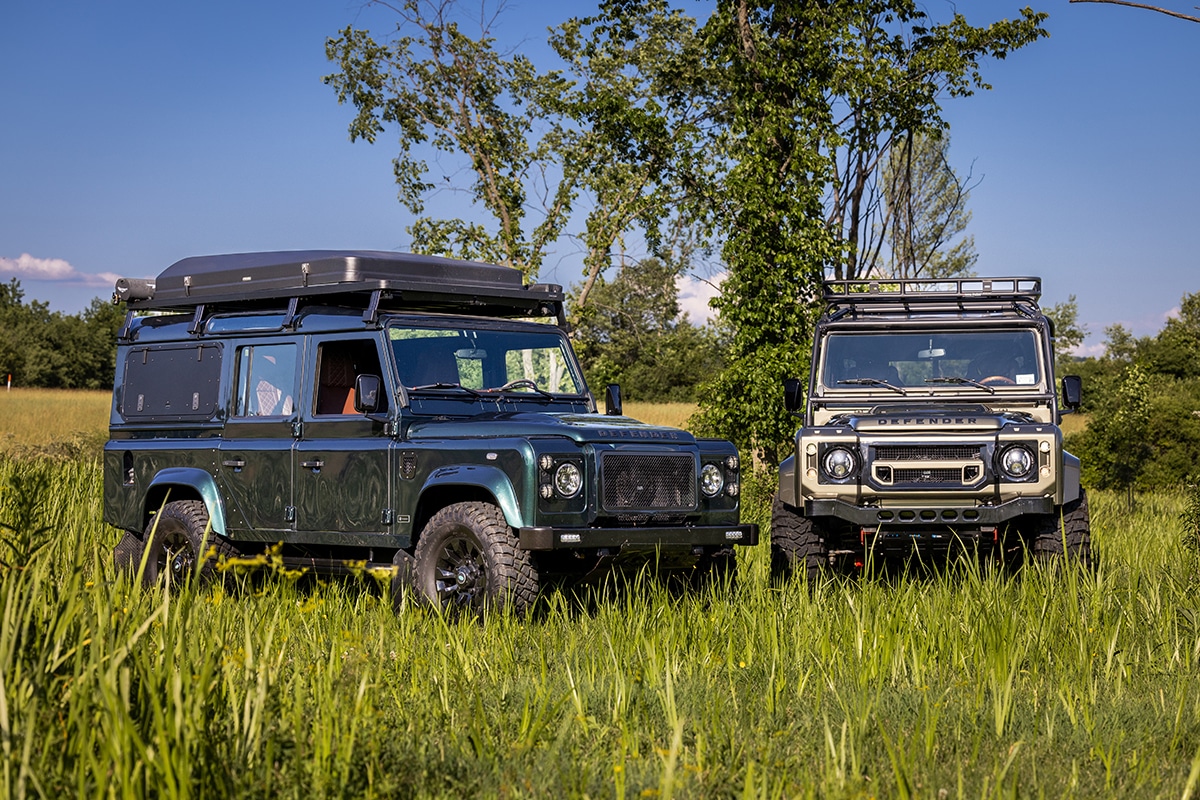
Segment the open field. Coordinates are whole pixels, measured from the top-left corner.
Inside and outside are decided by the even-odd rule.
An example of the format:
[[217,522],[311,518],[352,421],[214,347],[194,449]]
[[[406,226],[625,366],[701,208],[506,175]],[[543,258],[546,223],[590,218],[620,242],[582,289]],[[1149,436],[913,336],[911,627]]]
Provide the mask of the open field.
[[94,445],[97,451],[107,437],[108,423],[112,393],[108,391],[66,390],[20,388],[0,391],[0,452],[39,450],[75,445]]
[[100,473],[95,459],[15,459],[0,455],[3,615],[0,619],[0,792],[3,796],[324,797],[360,796],[825,797],[1195,796],[1200,774],[1200,566],[1178,533],[1179,497],[1145,496],[1131,515],[1111,495],[1093,495],[1094,532],[1102,563],[1096,575],[1038,570],[1012,576],[966,563],[934,575],[770,587],[765,546],[742,557],[739,586],[681,598],[648,579],[601,598],[549,593],[532,621],[493,616],[484,623],[451,622],[407,603],[397,616],[372,580],[326,583],[274,573],[173,593],[143,590],[110,567],[116,532],[101,525]]

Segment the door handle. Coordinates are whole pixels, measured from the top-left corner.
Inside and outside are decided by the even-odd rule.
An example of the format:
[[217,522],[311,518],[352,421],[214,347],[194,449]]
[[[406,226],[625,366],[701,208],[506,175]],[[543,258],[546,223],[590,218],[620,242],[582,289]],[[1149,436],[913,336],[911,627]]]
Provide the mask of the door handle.
[[239,470],[246,466],[246,461],[242,459],[229,459],[222,462],[223,466],[232,468],[236,470]]
[[306,469],[319,470],[323,467],[324,463],[323,460],[317,460],[307,461],[301,462],[301,466]]

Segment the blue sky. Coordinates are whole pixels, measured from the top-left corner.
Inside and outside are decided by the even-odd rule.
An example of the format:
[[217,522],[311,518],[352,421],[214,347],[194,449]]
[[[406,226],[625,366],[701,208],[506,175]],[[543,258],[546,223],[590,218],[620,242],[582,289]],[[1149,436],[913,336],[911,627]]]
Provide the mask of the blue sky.
[[[350,23],[382,33],[393,25],[390,13],[349,0],[219,0],[190,4],[145,0],[0,0],[0,281],[18,277],[27,297],[70,313],[111,292],[112,276],[152,276],[182,257],[207,253],[310,248],[405,249],[409,217],[396,201],[390,166],[395,136],[386,133],[375,145],[348,142],[350,112],[320,80],[333,66],[324,58],[323,41]],[[1119,321],[1140,335],[1158,331],[1183,294],[1200,290],[1200,24],[1113,5],[1047,0],[1032,7],[1049,12],[1050,37],[984,69],[993,90],[946,103],[955,164],[981,181],[970,196],[979,275],[1042,275],[1048,304],[1076,295],[1092,351],[1099,349],[1105,326]],[[498,35],[537,58],[545,54],[545,28],[594,7],[583,0],[509,0]],[[957,7],[974,25],[1016,15],[1023,2],[925,0],[924,9],[943,20]],[[538,277],[569,285],[578,280],[578,252],[566,243]],[[1188,13],[1194,2],[1163,0],[1163,5]]]

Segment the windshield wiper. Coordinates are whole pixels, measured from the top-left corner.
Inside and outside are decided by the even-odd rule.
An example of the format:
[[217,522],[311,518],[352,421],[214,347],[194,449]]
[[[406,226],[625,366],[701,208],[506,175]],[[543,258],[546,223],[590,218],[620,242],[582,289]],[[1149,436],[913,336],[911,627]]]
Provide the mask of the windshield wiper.
[[926,379],[924,383],[931,384],[943,384],[970,385],[987,391],[992,394],[996,394],[994,388],[978,381],[959,376],[946,376],[934,378]]
[[409,391],[448,389],[458,389],[466,392],[475,397],[483,397],[482,393],[474,389],[464,386],[459,383],[454,383],[438,382],[412,387],[407,387]]
[[838,380],[837,385],[881,386],[897,392],[903,395],[907,395],[907,391],[903,388],[882,379],[866,377],[867,378],[858,378]]
[[496,393],[507,392],[519,388],[527,388],[549,399],[554,399],[555,395],[538,387],[534,381],[527,379],[517,379],[498,387],[493,387],[482,390],[483,392]]

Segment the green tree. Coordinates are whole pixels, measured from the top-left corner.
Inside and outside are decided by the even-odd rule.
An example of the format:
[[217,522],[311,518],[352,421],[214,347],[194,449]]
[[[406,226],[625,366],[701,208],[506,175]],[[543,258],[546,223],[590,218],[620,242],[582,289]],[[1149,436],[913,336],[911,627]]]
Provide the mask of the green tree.
[[1042,15],[1025,9],[1017,21],[1000,21],[978,29],[956,13],[950,23],[931,25],[916,3],[909,0],[869,0],[840,4],[754,0],[722,0],[704,27],[719,83],[712,89],[714,114],[720,125],[718,153],[729,168],[718,177],[721,189],[713,215],[729,275],[715,305],[733,334],[729,366],[704,396],[698,423],[705,431],[732,438],[772,468],[790,443],[794,421],[782,410],[781,377],[805,374],[820,281],[826,270],[839,279],[861,275],[860,245],[870,206],[868,190],[885,154],[901,136],[944,129],[939,100],[943,95],[964,96],[986,86],[979,71],[982,58],[1000,58],[1044,35]]
[[978,256],[974,249],[974,237],[964,233],[972,215],[966,206],[970,194],[969,181],[959,177],[950,165],[948,155],[950,139],[948,133],[916,132],[903,137],[889,149],[881,176],[883,213],[874,242],[862,242],[858,249],[863,274],[914,279],[921,278],[938,279],[958,275],[969,275]]
[[[570,87],[557,72],[541,73],[522,55],[507,57],[498,51],[490,28],[496,19],[483,18],[478,36],[467,35],[454,17],[455,3],[407,0],[394,8],[400,19],[391,41],[380,44],[367,31],[348,27],[326,42],[326,56],[341,69],[323,79],[335,89],[339,103],[351,103],[357,110],[349,129],[351,139],[374,143],[390,124],[398,128],[400,152],[393,162],[400,202],[418,218],[410,228],[413,251],[480,259],[518,268],[531,277],[536,275],[548,248],[556,241],[567,221],[577,189],[577,172],[568,155],[573,133],[561,125],[560,107]],[[426,198],[436,189],[462,190],[492,218],[493,229],[463,218],[442,219],[424,214]],[[433,183],[420,146],[427,144],[451,158],[460,157],[470,178],[465,188],[456,171]],[[527,214],[535,198],[541,218],[527,230]]]
[[1079,443],[1083,477],[1087,485],[1103,489],[1126,490],[1129,504],[1133,505],[1134,489],[1139,475],[1153,453],[1150,437],[1150,378],[1140,365],[1134,361],[1124,368],[1115,391],[1098,404]]
[[1184,294],[1181,302],[1179,315],[1168,319],[1162,331],[1155,337],[1142,345],[1141,350],[1154,372],[1181,378],[1200,376],[1200,293]]
[[[679,311],[677,281],[679,269],[660,259],[650,259],[640,263],[629,262],[620,268],[611,281],[600,276],[591,287],[591,300],[584,306],[572,305],[572,336],[588,382],[594,392],[608,383],[621,383],[627,398],[642,401],[694,401],[696,386],[723,367],[721,345],[714,330],[695,326]],[[577,297],[584,287],[574,287],[572,301]]]
[[1071,352],[1083,343],[1087,334],[1087,326],[1079,322],[1076,295],[1070,294],[1067,301],[1058,303],[1044,310],[1045,315],[1051,320],[1054,331],[1053,352],[1054,356],[1055,374],[1060,377],[1070,371],[1070,366],[1073,362]]

